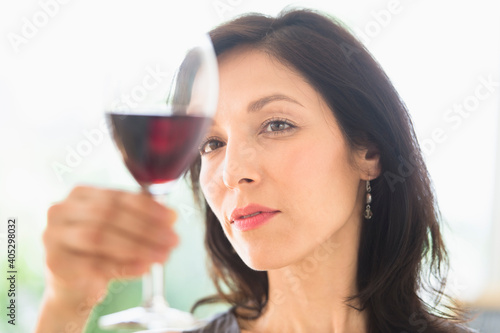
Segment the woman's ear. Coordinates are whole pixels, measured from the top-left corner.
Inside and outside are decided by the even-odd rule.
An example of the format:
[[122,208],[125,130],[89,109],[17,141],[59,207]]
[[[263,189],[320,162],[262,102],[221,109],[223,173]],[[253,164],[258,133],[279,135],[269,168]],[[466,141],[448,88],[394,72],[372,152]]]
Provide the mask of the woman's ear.
[[380,175],[381,171],[380,157],[380,153],[378,149],[375,145],[370,144],[366,147],[358,150],[356,157],[356,163],[360,171],[360,178],[364,180],[372,180],[376,178]]

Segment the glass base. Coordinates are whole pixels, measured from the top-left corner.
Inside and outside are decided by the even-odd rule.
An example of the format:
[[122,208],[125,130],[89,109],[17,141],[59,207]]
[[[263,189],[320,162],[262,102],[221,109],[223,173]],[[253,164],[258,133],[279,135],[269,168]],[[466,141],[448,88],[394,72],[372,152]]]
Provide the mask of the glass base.
[[206,325],[205,321],[197,320],[192,314],[168,307],[161,309],[157,309],[140,307],[133,308],[103,316],[99,320],[99,328],[107,330],[125,329],[130,330],[149,330],[154,329],[154,332],[171,331],[180,331],[193,329]]

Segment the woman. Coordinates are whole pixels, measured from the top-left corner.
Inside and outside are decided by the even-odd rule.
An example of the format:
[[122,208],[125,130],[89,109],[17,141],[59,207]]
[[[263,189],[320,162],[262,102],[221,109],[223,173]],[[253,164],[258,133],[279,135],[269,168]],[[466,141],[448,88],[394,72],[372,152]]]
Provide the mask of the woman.
[[[300,10],[283,13],[276,18],[254,15],[241,17],[210,32],[218,58],[220,74],[220,97],[213,127],[200,148],[200,156],[189,171],[195,196],[203,204],[206,214],[206,245],[212,264],[211,275],[218,289],[218,295],[200,301],[196,305],[223,300],[233,306],[231,310],[219,316],[201,332],[468,332],[458,323],[462,317],[451,307],[440,304],[445,278],[443,271],[447,258],[438,223],[438,213],[429,178],[406,108],[381,68],[359,42],[337,22],[311,11]],[[83,327],[90,310],[104,295],[109,280],[118,277],[132,277],[142,275],[152,262],[163,262],[178,241],[171,227],[176,214],[142,194],[78,187],[64,201],[50,208],[44,237],[47,253],[48,283],[37,332],[61,330],[70,323],[75,327]],[[436,303],[426,304],[419,295],[419,289],[430,286],[430,280],[439,282],[432,295]],[[148,222],[148,231],[141,227]]]

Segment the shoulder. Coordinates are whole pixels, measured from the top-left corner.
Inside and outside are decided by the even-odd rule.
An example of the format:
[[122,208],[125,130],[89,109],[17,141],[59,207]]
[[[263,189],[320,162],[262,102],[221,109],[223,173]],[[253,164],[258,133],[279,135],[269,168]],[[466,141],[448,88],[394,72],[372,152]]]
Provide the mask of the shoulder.
[[431,324],[430,327],[425,327],[427,330],[424,329],[425,332],[454,333],[480,333],[479,331],[471,328],[467,327],[466,322],[467,317],[457,317],[458,320],[454,320],[446,318],[436,316],[432,314],[429,314],[428,320]]
[[447,333],[479,333],[479,331],[472,329],[461,324],[449,323],[443,327]]
[[240,333],[240,329],[236,318],[233,313],[231,309],[227,311],[219,314],[210,319],[208,323],[204,326],[195,330],[185,331],[182,333]]
[[463,326],[457,326],[454,328],[455,329],[449,332],[453,333],[479,333],[479,331]]
[[461,326],[455,326],[453,330],[450,330],[450,333],[478,333],[480,332],[474,329],[463,326],[459,325]]

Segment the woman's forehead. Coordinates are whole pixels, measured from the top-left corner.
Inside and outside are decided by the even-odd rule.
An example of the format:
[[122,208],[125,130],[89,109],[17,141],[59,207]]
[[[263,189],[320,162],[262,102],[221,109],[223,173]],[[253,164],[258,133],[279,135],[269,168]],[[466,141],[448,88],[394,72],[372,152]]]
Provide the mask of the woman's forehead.
[[[304,80],[303,76],[298,73],[293,66],[288,65],[279,59],[267,52],[258,48],[249,46],[240,46],[225,52],[218,57],[218,61],[219,69],[222,73],[222,75],[227,75],[233,73],[237,73],[240,75],[244,73],[247,77],[265,74],[268,75],[294,77],[294,79],[299,79]],[[244,79],[246,77],[240,77],[240,79]]]
[[313,86],[309,84],[303,76],[274,57],[259,49],[246,46],[230,50],[219,56],[220,86],[220,91],[218,107],[214,120],[214,127],[224,123],[228,124],[237,118],[241,120],[257,115],[261,112],[278,111],[282,116],[291,115],[293,119],[305,121],[319,115],[323,121],[334,121],[334,116],[324,99]]
[[219,106],[223,108],[229,107],[230,108],[252,108],[250,104],[259,106],[259,103],[253,103],[266,97],[274,100],[293,101],[305,104],[298,100],[304,101],[317,99],[318,95],[314,88],[308,84],[304,77],[272,56],[267,53],[255,48],[245,47],[238,47],[219,56],[220,87]]

